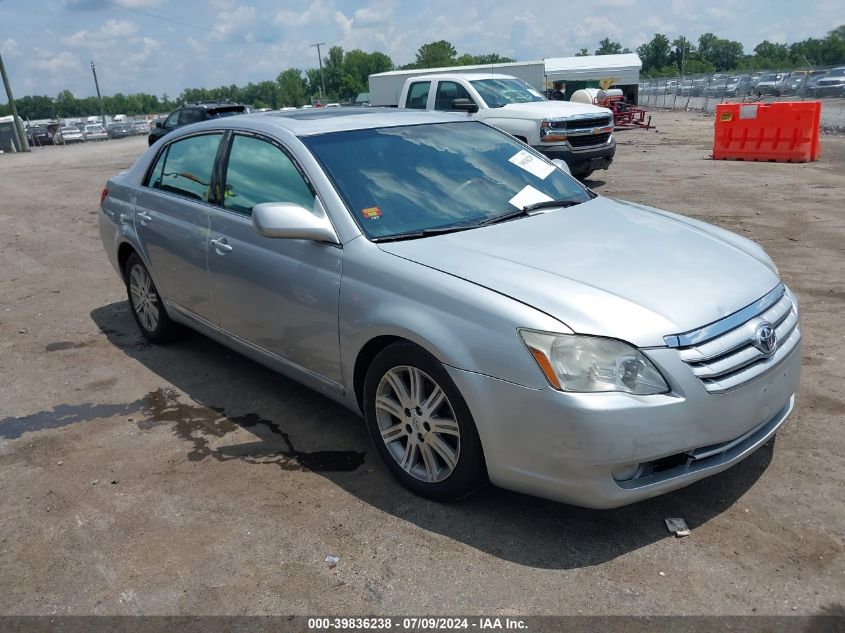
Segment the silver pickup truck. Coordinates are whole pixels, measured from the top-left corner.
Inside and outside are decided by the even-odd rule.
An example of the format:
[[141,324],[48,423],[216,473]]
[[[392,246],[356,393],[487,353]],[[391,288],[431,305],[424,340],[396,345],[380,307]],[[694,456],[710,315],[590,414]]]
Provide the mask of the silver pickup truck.
[[525,142],[551,159],[561,159],[566,162],[572,175],[584,179],[596,170],[608,168],[613,160],[616,145],[613,135],[613,114],[608,109],[588,104],[548,100],[524,81],[508,75],[485,73],[449,73],[416,76],[406,80],[397,104],[399,108],[466,112],[473,118],[493,125]]

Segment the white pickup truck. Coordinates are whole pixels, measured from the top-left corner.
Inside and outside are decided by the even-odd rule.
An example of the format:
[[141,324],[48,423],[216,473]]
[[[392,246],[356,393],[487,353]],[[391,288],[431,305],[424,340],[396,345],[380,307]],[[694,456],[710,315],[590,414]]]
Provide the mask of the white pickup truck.
[[484,73],[449,73],[414,76],[406,81],[399,97],[398,108],[464,112],[473,118],[490,124],[516,137],[552,159],[563,159],[573,175],[584,179],[597,169],[607,169],[613,160],[616,144],[613,135],[613,113],[608,109],[588,104],[548,100],[524,81],[508,75]]

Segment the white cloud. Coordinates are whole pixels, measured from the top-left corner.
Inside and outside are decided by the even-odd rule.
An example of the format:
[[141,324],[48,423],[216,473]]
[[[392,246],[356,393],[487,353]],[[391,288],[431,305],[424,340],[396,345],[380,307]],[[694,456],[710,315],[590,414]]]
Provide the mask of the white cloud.
[[119,6],[132,9],[153,8],[160,6],[166,1],[164,0],[113,0],[113,3]]
[[220,11],[215,18],[215,24],[210,37],[216,40],[228,40],[233,36],[244,32],[255,23],[256,10],[254,6],[250,5],[239,5],[228,10]]
[[606,16],[589,16],[578,21],[575,25],[573,31],[577,40],[581,40],[587,38],[596,37],[601,38],[605,37],[616,38],[620,37],[623,33],[622,29],[614,22]]
[[394,16],[395,4],[392,0],[384,2],[377,2],[368,6],[356,10],[353,16],[353,25],[357,27],[369,27],[378,26],[392,22]]
[[139,39],[142,46],[140,50],[127,56],[125,61],[130,65],[141,65],[148,61],[152,55],[161,49],[161,42],[145,36]]
[[8,58],[12,58],[20,56],[19,46],[16,40],[12,38],[9,38],[0,45],[0,53]]
[[118,20],[110,19],[95,31],[89,31],[84,29],[76,32],[70,36],[62,38],[62,42],[67,45],[73,47],[91,47],[98,48],[111,45],[115,40],[132,37],[137,32],[138,28],[134,23],[126,20]]
[[634,6],[636,0],[600,0],[600,4],[605,6],[618,7],[627,7]]
[[79,59],[74,55],[67,51],[63,51],[56,55],[45,54],[45,56],[32,62],[32,66],[37,69],[53,73],[74,69],[78,68],[80,64]]
[[299,12],[288,9],[283,9],[278,12],[275,17],[275,22],[285,27],[301,27],[316,24],[322,24],[331,21],[335,17],[336,12],[332,3],[326,0],[316,0],[303,11]]

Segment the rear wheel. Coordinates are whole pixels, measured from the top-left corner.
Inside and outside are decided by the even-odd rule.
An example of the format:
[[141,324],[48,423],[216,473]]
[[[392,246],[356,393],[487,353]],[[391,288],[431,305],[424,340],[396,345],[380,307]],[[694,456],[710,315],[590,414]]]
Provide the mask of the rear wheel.
[[163,343],[172,339],[175,335],[177,326],[170,319],[165,310],[161,298],[145,265],[137,254],[132,253],[127,259],[124,271],[124,275],[131,312],[143,336],[156,343]]
[[407,487],[419,495],[441,501],[455,500],[469,495],[488,482],[481,445],[475,425],[465,400],[439,361],[423,349],[409,342],[400,342],[388,346],[377,355],[367,373],[364,388],[364,409],[368,430],[378,452],[393,474]]

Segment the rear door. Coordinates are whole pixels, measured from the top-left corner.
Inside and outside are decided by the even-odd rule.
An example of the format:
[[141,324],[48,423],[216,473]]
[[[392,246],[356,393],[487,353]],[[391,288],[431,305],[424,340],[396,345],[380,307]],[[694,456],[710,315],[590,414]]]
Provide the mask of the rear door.
[[245,133],[234,133],[224,161],[223,202],[211,211],[208,260],[212,291],[220,328],[279,357],[337,383],[341,382],[338,330],[338,309],[342,256],[342,249],[338,246],[304,240],[265,238],[253,229],[251,216],[253,205],[264,202],[292,202],[311,210],[320,203],[292,155],[278,142],[262,136]]
[[206,259],[210,213],[211,184],[216,155],[223,135],[220,131],[184,137],[166,145],[160,152],[135,201],[135,226],[157,287],[164,299],[210,322],[216,319],[209,286]]

